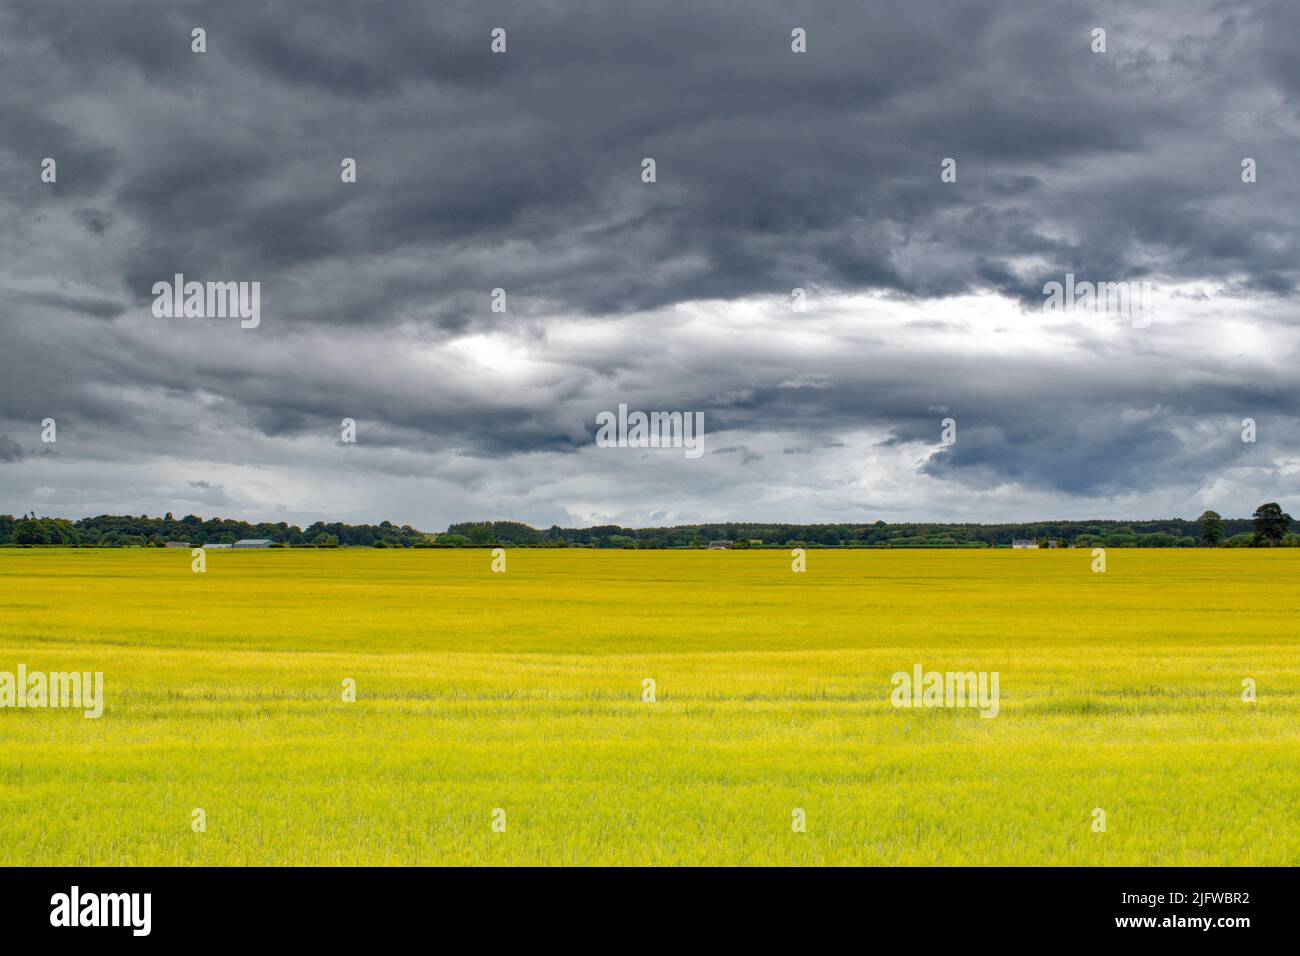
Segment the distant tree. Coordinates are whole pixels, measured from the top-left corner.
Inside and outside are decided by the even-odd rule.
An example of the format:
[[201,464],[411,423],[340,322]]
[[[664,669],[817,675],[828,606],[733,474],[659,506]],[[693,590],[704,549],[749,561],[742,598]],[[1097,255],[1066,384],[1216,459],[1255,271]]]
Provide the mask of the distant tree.
[[1223,540],[1224,532],[1224,525],[1222,517],[1215,511],[1207,510],[1198,519],[1201,532],[1201,538],[1207,546],[1215,547]]
[[15,544],[26,545],[44,545],[49,543],[48,536],[45,528],[39,520],[25,519],[17,523],[13,532],[12,539]]
[[493,543],[494,539],[494,535],[492,525],[486,522],[474,523],[470,528],[468,536],[471,543],[481,545]]
[[1260,505],[1252,516],[1256,541],[1260,543],[1266,542],[1270,547],[1280,544],[1289,529],[1292,519],[1290,515],[1282,511],[1280,505],[1275,502],[1271,502]]
[[1138,535],[1138,546],[1143,547],[1162,548],[1176,546],[1177,540],[1173,535],[1162,532],[1156,532],[1154,533]]

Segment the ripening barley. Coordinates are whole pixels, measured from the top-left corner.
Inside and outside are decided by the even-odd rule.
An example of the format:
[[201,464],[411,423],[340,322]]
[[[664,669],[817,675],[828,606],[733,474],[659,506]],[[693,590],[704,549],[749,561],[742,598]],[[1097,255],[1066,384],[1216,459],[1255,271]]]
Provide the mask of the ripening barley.
[[[1299,553],[1293,551],[1113,550],[1106,575],[1090,573],[1088,552],[813,552],[805,574],[791,574],[788,552],[510,551],[508,573],[491,574],[486,551],[211,552],[204,575],[190,573],[188,550],[0,550],[0,669],[103,670],[107,703],[102,720],[60,710],[0,711],[0,837],[7,864],[1294,864],[1300,860],[1300,774]],[[890,704],[890,675],[921,663],[928,671],[998,671],[1002,704],[995,720],[964,709],[897,709]],[[1090,813],[1105,807],[1106,832],[1092,832]],[[506,810],[504,832],[491,828],[494,807]],[[791,828],[793,807],[805,811],[804,832]],[[1255,681],[1257,700],[1242,701],[1245,678]],[[202,833],[190,827],[195,807],[206,814]]]

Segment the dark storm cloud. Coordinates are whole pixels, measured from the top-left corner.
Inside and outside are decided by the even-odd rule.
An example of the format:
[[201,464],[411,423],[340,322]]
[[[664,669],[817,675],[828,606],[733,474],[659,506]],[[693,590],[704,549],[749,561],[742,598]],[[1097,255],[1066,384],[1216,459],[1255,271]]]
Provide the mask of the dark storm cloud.
[[[1025,254],[1049,259],[1048,277],[1069,269],[1123,278],[1143,267],[1196,277],[1240,270],[1261,288],[1290,290],[1296,277],[1296,236],[1278,200],[1296,197],[1283,172],[1283,150],[1296,145],[1294,127],[1252,130],[1254,142],[1205,144],[1205,129],[1232,119],[1222,112],[1278,94],[1292,64],[1250,56],[1271,35],[1278,8],[1261,6],[1223,13],[1161,60],[1148,50],[1169,24],[1111,14],[1110,52],[1102,58],[1087,50],[1088,30],[1098,18],[1065,4],[895,5],[866,18],[859,4],[775,5],[701,4],[628,11],[605,4],[387,4],[374,12],[355,4],[110,4],[17,6],[10,14],[18,38],[46,44],[54,58],[25,82],[70,92],[70,74],[107,93],[140,82],[169,95],[146,120],[149,134],[116,145],[110,166],[65,174],[64,182],[98,181],[151,238],[126,257],[124,279],[136,290],[161,271],[216,268],[263,274],[285,294],[280,307],[302,319],[384,322],[419,298],[438,298],[428,315],[448,320],[493,284],[597,315],[691,299],[787,291],[792,283],[938,296],[986,286],[1038,297],[1043,279],[1007,264]],[[365,297],[341,316],[301,298],[289,283],[296,267],[398,254],[428,255],[427,285],[354,283],[387,291],[388,303]],[[1215,209],[1245,152],[1260,152],[1267,172],[1227,217]],[[41,139],[46,101],[30,96],[9,119],[20,145]],[[344,154],[358,158],[362,179],[352,191],[337,188],[337,162]],[[507,243],[518,251],[445,266],[447,254]],[[198,58],[188,51],[188,29],[201,21],[209,32],[211,52]],[[509,55],[482,55],[495,24],[510,29]],[[810,54],[788,56],[789,30],[796,22],[810,31]],[[936,189],[939,159],[958,158],[959,183]],[[636,177],[643,155],[657,157],[660,183],[645,188]],[[912,242],[931,250],[921,261],[902,263]]]
[[[959,441],[942,449],[925,463],[924,473],[972,484],[1014,482],[1033,488],[1046,488],[1076,495],[1113,495],[1156,482],[1176,482],[1199,464],[1191,450],[1169,429],[1170,422],[1123,422],[1119,409],[1110,409],[1110,418],[1073,423],[1054,422],[1050,427],[1036,420],[1012,419],[1008,425],[977,420],[965,427]],[[1220,457],[1234,450],[1225,431],[1217,449]]]
[[[1300,272],[1295,157],[1300,61],[1288,40],[1300,23],[1295,5],[997,3],[676,3],[628,6],[597,3],[8,3],[0,11],[0,207],[11,227],[0,243],[4,313],[0,424],[13,435],[52,414],[103,461],[164,453],[234,463],[271,454],[261,441],[336,440],[341,417],[357,417],[365,439],[348,460],[379,475],[419,472],[401,453],[492,459],[589,449],[596,413],[632,396],[644,407],[705,410],[713,456],[754,473],[791,451],[842,449],[839,434],[870,428],[887,448],[934,442],[940,403],[959,419],[961,440],[915,466],[929,477],[986,488],[1012,483],[1074,497],[1207,485],[1237,450],[1195,437],[1198,424],[1252,414],[1273,421],[1272,437],[1294,438],[1293,342],[1280,338],[1278,364],[1235,359],[1207,340],[1204,354],[1166,336],[1127,337],[1122,347],[1085,331],[1058,329],[1047,352],[971,355],[935,344],[946,335],[987,336],[943,304],[955,296],[991,292],[1022,304],[1010,330],[1037,322],[1043,283],[1068,273],[1105,282],[1149,277],[1290,304]],[[698,342],[673,309],[706,300],[784,302],[795,285],[822,301],[862,292],[931,312],[838,317],[833,340],[771,348],[739,331]],[[153,283],[179,272],[190,278],[261,281],[264,323],[256,332],[160,323],[148,316]],[[479,341],[468,358],[445,347],[474,336],[498,336],[539,356],[539,367],[474,374],[500,346]],[[1285,308],[1251,320],[1265,333],[1297,322]],[[509,54],[488,53],[489,30],[507,28]],[[58,183],[38,181],[43,156],[58,157]],[[1108,28],[1107,54],[1088,50],[1093,26]],[[339,183],[342,157],[357,159],[359,182]],[[790,53],[792,27],[807,29],[809,53]],[[1259,182],[1240,182],[1242,157],[1259,160]],[[207,29],[208,53],[190,53],[190,29]],[[957,159],[958,182],[939,183],[942,158]],[[489,311],[494,287],[508,290],[509,313]],[[644,156],[656,158],[658,183],[639,182]],[[780,445],[760,446],[755,431],[785,432]],[[818,319],[789,314],[791,331]],[[697,493],[722,494],[711,476]]]

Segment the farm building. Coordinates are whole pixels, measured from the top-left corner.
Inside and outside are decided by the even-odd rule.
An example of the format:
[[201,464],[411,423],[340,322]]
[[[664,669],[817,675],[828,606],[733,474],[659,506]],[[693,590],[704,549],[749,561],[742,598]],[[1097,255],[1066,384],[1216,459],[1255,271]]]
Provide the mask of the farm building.
[[269,548],[274,542],[270,539],[241,539],[232,546],[235,548]]
[[1036,541],[1029,539],[1014,539],[1011,546],[1016,549],[1036,549],[1039,547]]
[[708,542],[708,549],[713,550],[722,550],[731,548],[732,542],[724,540],[718,540]]

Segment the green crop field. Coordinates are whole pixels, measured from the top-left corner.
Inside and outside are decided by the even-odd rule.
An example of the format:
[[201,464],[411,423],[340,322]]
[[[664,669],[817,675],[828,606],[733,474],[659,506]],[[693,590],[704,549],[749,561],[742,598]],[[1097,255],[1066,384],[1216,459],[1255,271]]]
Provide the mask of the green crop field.
[[[510,550],[506,573],[493,573],[487,550],[209,551],[206,573],[193,573],[188,550],[0,549],[0,671],[103,671],[105,707],[99,720],[70,709],[0,709],[0,852],[3,865],[56,864],[1300,864],[1300,550],[1110,550],[1106,573],[1093,573],[1088,551],[809,551],[806,573],[793,573],[788,551],[704,552]],[[991,719],[970,708],[901,709],[891,705],[891,675],[914,669],[999,673],[1000,711]],[[1245,680],[1254,680],[1258,700],[1242,700]]]

